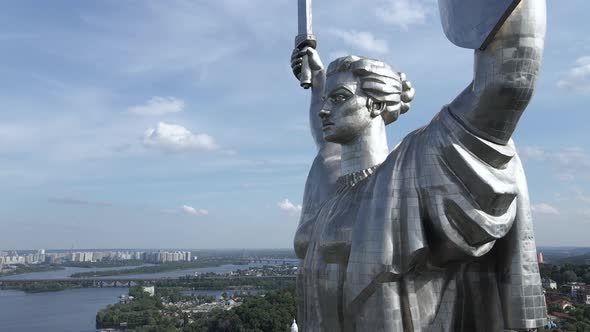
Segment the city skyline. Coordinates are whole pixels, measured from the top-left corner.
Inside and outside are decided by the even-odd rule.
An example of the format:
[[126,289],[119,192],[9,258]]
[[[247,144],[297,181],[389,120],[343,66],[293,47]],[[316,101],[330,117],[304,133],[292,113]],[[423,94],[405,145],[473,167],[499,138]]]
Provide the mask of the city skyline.
[[[298,220],[304,182],[316,151],[307,126],[309,92],[301,89],[289,70],[289,58],[297,31],[296,2],[284,0],[268,1],[227,0],[211,3],[202,1],[69,3],[61,0],[46,8],[30,1],[2,5],[0,38],[3,114],[0,130],[0,196],[0,247],[9,249],[82,247],[101,248],[290,248]],[[590,38],[584,34],[590,26],[583,16],[590,3],[573,0],[566,5],[549,2],[545,56],[535,96],[520,123],[514,138],[528,178],[537,246],[587,246],[590,223],[590,136],[585,128],[590,118],[585,110],[590,91]],[[417,90],[412,109],[388,129],[390,150],[409,132],[426,124],[443,105],[451,101],[471,80],[473,52],[453,46],[442,33],[435,0],[370,0],[370,7],[379,11],[366,11],[367,0],[314,2],[314,30],[324,65],[340,55],[357,54],[382,59],[406,74]]]

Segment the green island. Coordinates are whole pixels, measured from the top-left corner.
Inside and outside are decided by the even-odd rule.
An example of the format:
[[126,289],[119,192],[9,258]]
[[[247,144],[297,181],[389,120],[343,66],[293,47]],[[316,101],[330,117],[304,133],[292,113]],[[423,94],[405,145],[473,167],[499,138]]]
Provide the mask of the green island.
[[[217,290],[221,289],[258,290],[264,290],[284,288],[294,283],[295,276],[278,278],[274,277],[243,277],[221,278],[213,274],[196,277],[186,277],[175,279],[162,279],[158,280],[153,284],[157,288],[174,288],[180,290]],[[93,287],[93,282],[69,281],[53,281],[51,280],[31,282],[27,280],[20,280],[2,284],[0,289],[20,290],[29,293],[53,292],[67,289],[78,288]]]
[[147,274],[181,270],[193,268],[215,267],[228,264],[241,265],[246,265],[248,262],[242,260],[232,259],[219,259],[211,260],[201,259],[197,261],[187,262],[174,262],[166,263],[150,266],[144,266],[132,269],[114,270],[94,271],[75,273],[70,276],[73,278],[100,277],[139,274]]
[[36,293],[53,292],[62,291],[68,289],[78,288],[82,288],[83,286],[79,284],[74,282],[60,281],[40,281],[36,282],[27,282],[12,284],[6,284],[1,286],[0,289],[13,290],[19,290],[23,291],[27,293]]
[[122,260],[120,261],[109,261],[87,262],[67,262],[62,264],[62,266],[72,267],[85,268],[102,268],[115,267],[132,266],[136,266],[145,265],[146,263],[140,260]]
[[221,300],[217,301],[212,296],[194,295],[183,295],[178,288],[160,287],[155,287],[155,295],[151,296],[140,287],[134,287],[130,289],[129,294],[133,298],[125,303],[110,305],[96,314],[96,329],[109,328],[140,332],[155,331],[181,331],[185,332],[208,331],[288,331],[296,312],[295,287],[294,279],[291,279],[289,284],[276,289],[267,290],[264,296],[258,295],[246,295],[237,293],[230,295],[224,292]]
[[52,271],[63,270],[64,268],[58,265],[49,265],[43,264],[41,265],[17,265],[15,269],[3,272],[0,272],[0,277],[3,276],[14,275],[28,273],[41,272]]

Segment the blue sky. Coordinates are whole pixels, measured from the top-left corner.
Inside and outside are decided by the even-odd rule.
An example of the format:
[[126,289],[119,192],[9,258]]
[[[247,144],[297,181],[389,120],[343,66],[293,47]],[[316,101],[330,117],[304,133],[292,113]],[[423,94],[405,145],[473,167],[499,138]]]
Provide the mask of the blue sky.
[[[315,149],[307,127],[309,91],[301,90],[290,72],[289,59],[296,30],[296,0],[256,0],[174,1],[54,1],[44,4],[33,1],[3,2],[0,17],[0,248],[27,248],[188,247],[192,248],[291,247],[303,186]],[[535,95],[514,136],[527,173],[538,245],[590,245],[590,135],[587,128],[590,118],[586,105],[590,95],[590,22],[586,17],[590,3],[584,0],[548,1],[548,30],[543,68]],[[435,0],[323,0],[314,2],[314,27],[324,64],[346,53],[383,59],[406,74],[418,91],[410,111],[388,128],[390,148],[413,129],[426,124],[441,107],[453,99],[470,81],[472,73],[472,51],[455,47],[444,38]]]

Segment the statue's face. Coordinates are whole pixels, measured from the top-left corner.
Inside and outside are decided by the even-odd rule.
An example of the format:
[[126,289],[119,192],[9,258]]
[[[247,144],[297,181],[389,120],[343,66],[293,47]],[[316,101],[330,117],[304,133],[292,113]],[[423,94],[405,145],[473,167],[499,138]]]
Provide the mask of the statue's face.
[[322,120],[322,128],[323,136],[326,141],[341,144],[345,144],[353,140],[363,133],[373,119],[370,111],[367,107],[367,96],[361,91],[359,79],[349,72],[331,74],[327,79],[325,87],[324,103],[319,115]]

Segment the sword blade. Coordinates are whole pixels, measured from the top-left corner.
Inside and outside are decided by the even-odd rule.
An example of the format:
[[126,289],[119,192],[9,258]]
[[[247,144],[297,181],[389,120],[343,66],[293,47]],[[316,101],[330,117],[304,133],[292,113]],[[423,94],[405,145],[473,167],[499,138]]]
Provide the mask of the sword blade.
[[309,35],[313,34],[312,29],[312,19],[311,4],[311,0],[298,0],[298,31],[299,35]]

